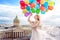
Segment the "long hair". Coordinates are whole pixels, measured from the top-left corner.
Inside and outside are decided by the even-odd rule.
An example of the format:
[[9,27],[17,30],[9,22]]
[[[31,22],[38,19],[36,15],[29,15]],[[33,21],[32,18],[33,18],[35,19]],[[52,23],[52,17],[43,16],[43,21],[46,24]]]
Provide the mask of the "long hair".
[[40,19],[39,15],[35,15],[37,16],[37,20],[40,21]]

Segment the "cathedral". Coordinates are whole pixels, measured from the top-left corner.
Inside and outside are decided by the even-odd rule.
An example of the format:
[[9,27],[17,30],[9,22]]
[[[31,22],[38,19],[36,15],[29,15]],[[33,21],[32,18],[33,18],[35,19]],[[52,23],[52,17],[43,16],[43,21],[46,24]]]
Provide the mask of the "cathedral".
[[17,28],[13,31],[15,32],[19,32],[30,31],[29,28],[24,25],[24,28],[21,24],[20,26],[20,19],[19,21],[18,16],[16,16],[13,21],[13,25]]
[[[1,32],[0,33],[0,37],[3,38],[1,37],[6,38],[11,38],[9,39],[13,38],[16,39],[14,38],[18,39],[19,37],[19,40],[24,37],[27,36],[27,38],[30,37],[31,32],[30,28],[28,29],[26,28],[29,28],[24,25],[24,27],[20,25],[20,19],[19,21],[18,16],[16,16],[13,21],[13,26],[12,26],[7,29],[5,29]],[[20,39],[20,37],[21,37],[21,38]]]

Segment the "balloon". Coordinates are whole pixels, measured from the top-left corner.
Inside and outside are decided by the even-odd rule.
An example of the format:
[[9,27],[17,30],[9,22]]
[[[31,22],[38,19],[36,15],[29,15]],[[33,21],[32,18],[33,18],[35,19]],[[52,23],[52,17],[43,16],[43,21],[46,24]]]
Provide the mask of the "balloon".
[[40,0],[36,0],[38,4],[40,4]]
[[41,11],[41,14],[45,14],[45,11]]
[[34,8],[35,6],[35,4],[33,3],[29,5],[31,6],[29,7]]
[[34,13],[39,14],[39,13],[44,14],[50,10],[52,10],[54,7],[55,2],[51,0],[20,0],[20,5],[22,6],[20,6],[23,11],[23,12],[26,17],[30,15],[30,13]]
[[36,1],[34,0],[29,0],[30,4]]
[[40,3],[41,4],[45,3],[44,2],[44,0],[41,0]]
[[48,8],[48,2],[46,2],[43,4],[45,8]]
[[38,8],[36,11],[36,14],[39,14],[40,10]]
[[27,11],[25,8],[23,11],[24,14],[28,12]]
[[24,14],[26,17],[30,15],[30,11],[29,13],[27,12],[28,13]]
[[36,4],[35,8],[38,9],[39,9],[40,5],[41,4]]
[[25,6],[21,6],[21,9],[25,9]]
[[30,6],[27,6],[26,8],[30,13]]
[[32,13],[35,13],[35,9],[33,7],[31,10]]
[[25,4],[29,4],[29,0],[24,0]]
[[53,6],[48,6],[48,9],[51,10],[53,9]]
[[22,1],[24,0],[19,0]]
[[25,2],[24,1],[20,1],[20,5],[23,6],[25,6]]
[[41,5],[40,8],[40,10],[44,11],[44,9],[45,9],[43,5]]
[[48,2],[45,2],[43,5],[46,10],[48,9]]
[[45,0],[47,2],[50,0]]
[[53,6],[54,4],[54,2],[50,1],[52,2],[48,2],[49,7],[50,6]]

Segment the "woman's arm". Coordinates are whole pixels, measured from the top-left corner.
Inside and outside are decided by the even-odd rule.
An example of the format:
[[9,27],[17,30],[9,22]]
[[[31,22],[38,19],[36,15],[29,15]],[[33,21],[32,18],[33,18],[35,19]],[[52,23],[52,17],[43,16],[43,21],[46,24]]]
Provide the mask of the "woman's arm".
[[28,22],[31,23],[33,22],[31,21],[30,20],[31,15],[32,16],[32,12],[28,18]]

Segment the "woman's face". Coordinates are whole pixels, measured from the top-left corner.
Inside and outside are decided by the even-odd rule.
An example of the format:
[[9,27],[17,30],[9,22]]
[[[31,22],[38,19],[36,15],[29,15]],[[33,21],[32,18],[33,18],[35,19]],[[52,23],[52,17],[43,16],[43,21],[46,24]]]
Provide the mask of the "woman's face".
[[37,21],[39,17],[40,16],[36,15],[34,17]]

